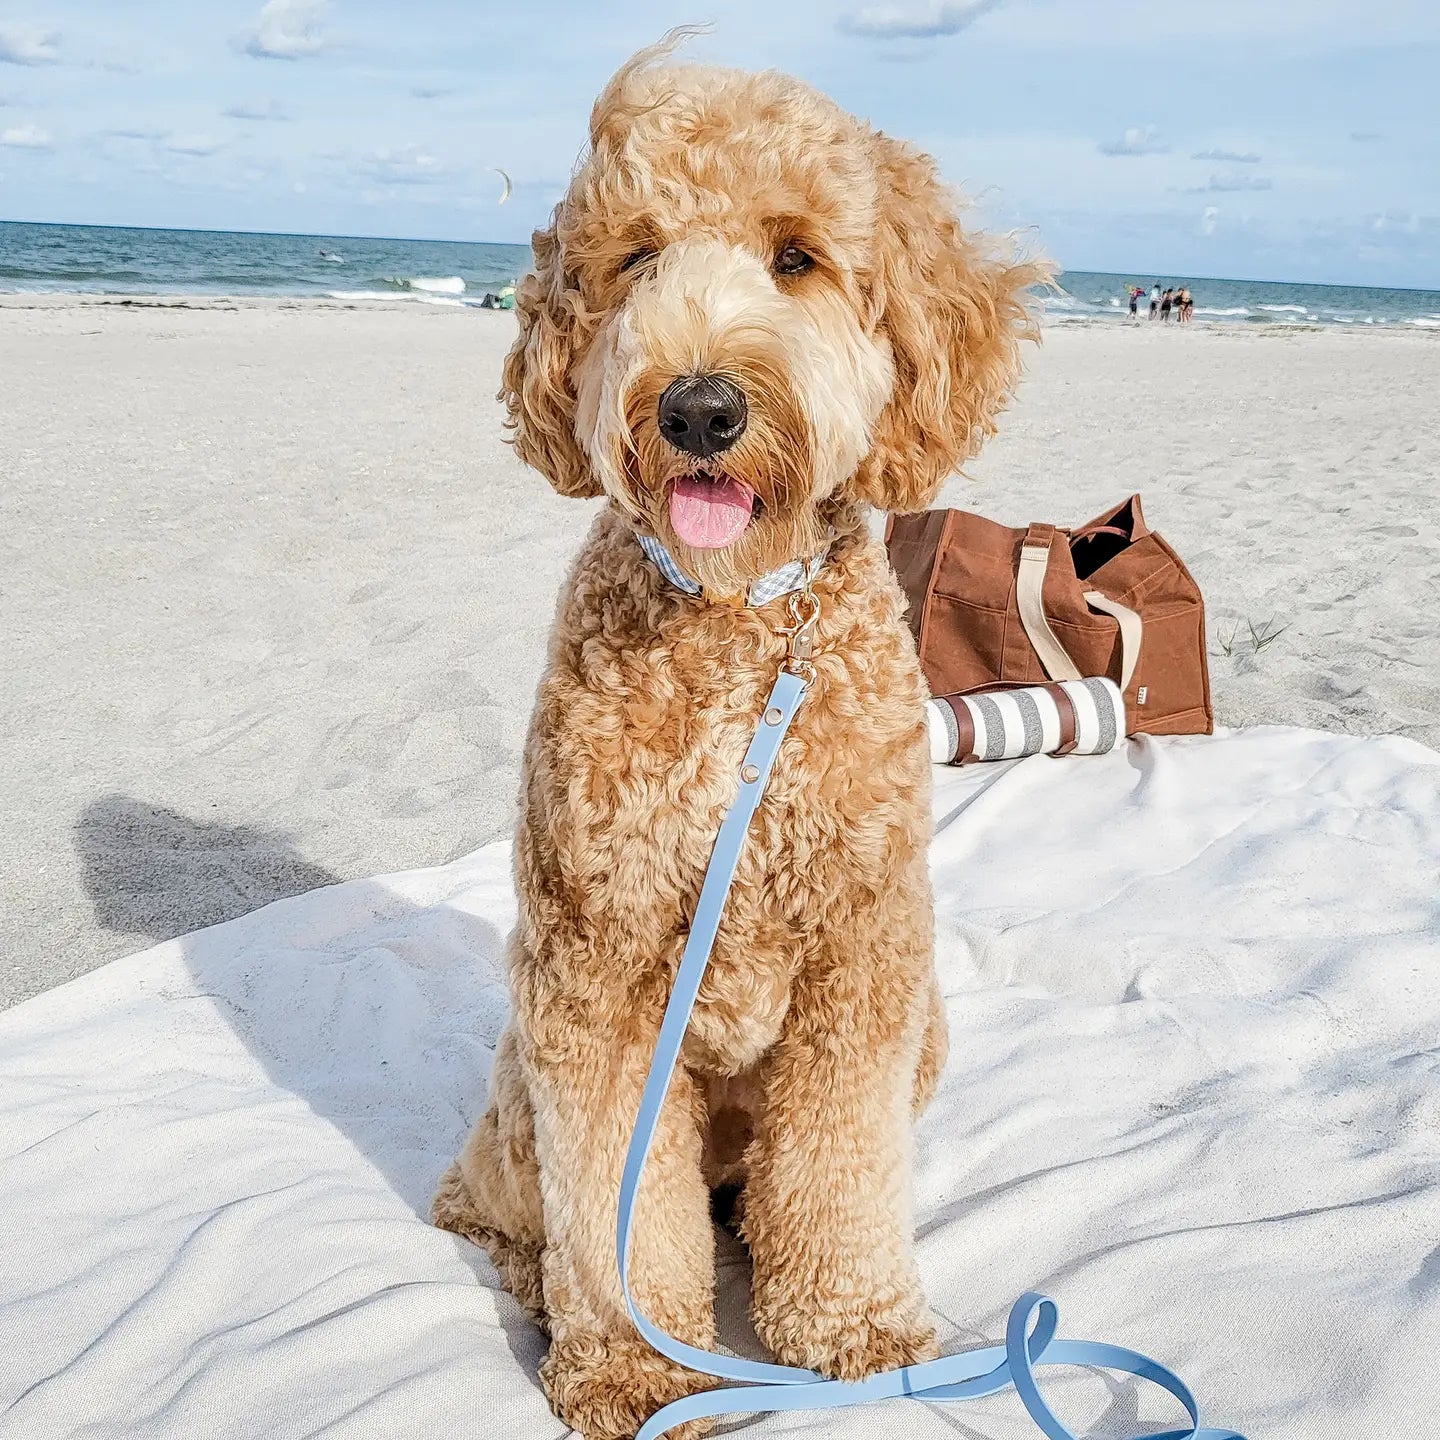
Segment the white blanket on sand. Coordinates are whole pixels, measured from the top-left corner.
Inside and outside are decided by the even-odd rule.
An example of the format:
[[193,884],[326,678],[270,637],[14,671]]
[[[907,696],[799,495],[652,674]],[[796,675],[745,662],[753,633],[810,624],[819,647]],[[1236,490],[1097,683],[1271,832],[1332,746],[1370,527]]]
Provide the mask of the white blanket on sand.
[[[1440,1385],[1440,755],[1409,742],[1263,728],[1209,740],[1141,741],[1109,756],[936,771],[938,954],[953,1036],[947,1080],[920,1128],[916,1185],[920,1267],[948,1348],[999,1338],[1009,1301],[1032,1286],[1060,1301],[1062,1334],[1132,1345],[1173,1364],[1197,1392],[1206,1419],[1270,1440],[1419,1440]],[[481,1105],[504,1008],[500,942],[514,915],[507,848],[497,845],[445,867],[323,889],[122,960],[0,1018],[0,1436],[10,1440],[560,1437],[534,1379],[542,1345],[475,1248],[424,1223],[429,1194]],[[745,1434],[1036,1439],[1011,1394],[981,1403],[768,1417]],[[1166,1396],[1114,1377],[1054,1370],[1041,1378],[1073,1425],[1099,1440],[1179,1423]],[[726,1340],[743,1345],[744,1262],[728,1239],[721,1255]]]

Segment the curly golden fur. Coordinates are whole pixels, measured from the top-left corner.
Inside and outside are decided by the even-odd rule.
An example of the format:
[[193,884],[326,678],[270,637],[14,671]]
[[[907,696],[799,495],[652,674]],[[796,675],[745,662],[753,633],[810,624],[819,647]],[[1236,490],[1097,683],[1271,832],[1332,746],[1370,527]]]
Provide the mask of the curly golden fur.
[[[748,610],[682,595],[643,556],[635,532],[657,535],[710,593],[729,594],[784,561],[831,547],[814,589],[821,605],[814,686],[785,743],[740,866],[640,1197],[634,1279],[639,1303],[665,1329],[696,1346],[714,1343],[712,1186],[743,1183],[743,1234],[754,1262],[753,1321],[779,1360],[850,1379],[929,1355],[934,1340],[913,1260],[909,1187],[912,1117],[932,1093],[947,1043],[932,958],[925,688],[885,556],[865,527],[867,508],[920,509],[991,430],[1014,381],[1035,267],[998,258],[962,229],[930,159],[868,128],[804,85],[782,76],[658,64],[668,46],[627,63],[595,104],[589,153],[535,249],[537,270],[519,289],[519,336],[504,368],[504,391],[518,452],[563,494],[609,498],[567,582],[529,735],[516,860],[521,915],[508,952],[514,1014],[498,1049],[490,1103],[435,1199],[435,1221],[485,1245],[511,1290],[552,1339],[541,1377],[558,1416],[591,1440],[626,1438],[659,1404],[707,1383],[648,1349],[623,1313],[613,1252],[618,1175],[658,1025],[717,828],[737,789],[737,768],[783,654],[783,605]],[[665,495],[696,463],[659,433],[656,400],[673,379],[710,371],[734,381],[749,402],[744,436],[708,467],[745,481],[756,497],[755,519],[733,545],[690,548],[672,526]],[[791,246],[812,260],[802,274],[775,273],[773,260]]]

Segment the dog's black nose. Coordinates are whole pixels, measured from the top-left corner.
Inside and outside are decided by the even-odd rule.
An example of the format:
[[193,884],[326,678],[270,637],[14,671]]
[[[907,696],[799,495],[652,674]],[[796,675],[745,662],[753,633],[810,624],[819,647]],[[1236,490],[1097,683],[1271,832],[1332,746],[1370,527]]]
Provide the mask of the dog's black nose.
[[731,448],[746,429],[747,405],[743,393],[733,382],[720,375],[691,375],[675,380],[665,389],[658,403],[659,428],[667,440],[678,449],[699,458],[705,458]]

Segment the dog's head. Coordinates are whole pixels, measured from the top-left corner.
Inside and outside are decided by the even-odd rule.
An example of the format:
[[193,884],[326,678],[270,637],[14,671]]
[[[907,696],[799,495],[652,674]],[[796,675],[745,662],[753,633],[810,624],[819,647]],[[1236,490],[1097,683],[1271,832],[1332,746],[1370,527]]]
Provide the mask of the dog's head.
[[520,334],[506,362],[503,389],[519,454],[568,496],[609,495],[638,525],[663,539],[688,573],[722,592],[823,546],[829,502],[851,500],[904,511],[928,506],[944,477],[990,434],[1017,375],[1017,341],[1030,331],[1023,291],[1043,275],[1041,267],[998,259],[962,228],[930,158],[861,124],[809,87],[783,76],[654,63],[669,52],[669,41],[623,66],[598,99],[591,119],[591,148],[548,228],[533,237],[537,268],[518,291]]

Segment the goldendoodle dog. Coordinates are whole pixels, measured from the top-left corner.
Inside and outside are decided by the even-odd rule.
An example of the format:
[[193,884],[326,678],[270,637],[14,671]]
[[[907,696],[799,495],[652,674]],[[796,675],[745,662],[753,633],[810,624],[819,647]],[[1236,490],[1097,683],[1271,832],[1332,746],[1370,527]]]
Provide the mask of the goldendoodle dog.
[[641,1308],[673,1336],[705,1348],[715,1342],[712,1189],[741,1187],[737,1210],[753,1264],[753,1325],[779,1361],[851,1379],[930,1356],[934,1339],[913,1255],[910,1180],[913,1118],[933,1093],[947,1041],[933,962],[925,686],[886,556],[866,525],[870,509],[919,510],[990,431],[1013,385],[1036,267],[1001,257],[961,227],[933,163],[789,77],[671,64],[666,42],[626,64],[595,103],[588,151],[548,229],[534,235],[536,270],[518,292],[519,335],[505,365],[503,390],[518,454],[564,495],[606,499],[562,594],[526,751],[516,862],[520,917],[507,954],[514,1014],[498,1048],[488,1108],[438,1190],[435,1222],[483,1244],[512,1292],[552,1338],[541,1379],[557,1415],[590,1440],[629,1436],[661,1404],[708,1383],[649,1349],[624,1312],[614,1255],[618,1180],[647,1065],[713,842],[786,647],[787,591],[806,586],[819,604],[812,689],[788,736],[749,836],[639,1199],[634,1285]]

